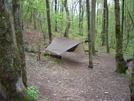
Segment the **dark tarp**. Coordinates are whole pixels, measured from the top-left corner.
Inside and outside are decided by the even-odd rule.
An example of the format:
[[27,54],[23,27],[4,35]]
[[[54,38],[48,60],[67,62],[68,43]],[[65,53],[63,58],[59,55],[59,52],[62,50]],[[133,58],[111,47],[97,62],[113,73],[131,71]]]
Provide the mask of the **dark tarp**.
[[63,38],[55,37],[51,44],[45,49],[49,50],[50,50],[50,51],[55,53],[59,55],[65,52],[65,51],[78,53],[79,54],[85,54],[84,51],[83,46],[81,41],[70,40],[68,39]]

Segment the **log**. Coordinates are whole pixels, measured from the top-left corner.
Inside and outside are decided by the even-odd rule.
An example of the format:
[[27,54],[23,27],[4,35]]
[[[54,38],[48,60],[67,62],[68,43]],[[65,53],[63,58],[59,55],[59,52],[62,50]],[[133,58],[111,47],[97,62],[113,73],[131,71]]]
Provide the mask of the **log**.
[[130,59],[126,59],[126,62],[130,62],[133,61],[133,58],[128,58]]
[[37,54],[41,53],[39,54],[43,54],[43,56],[51,56],[52,57],[61,59],[61,56],[55,54],[45,53],[40,52],[33,49],[31,49],[25,48],[25,51]]

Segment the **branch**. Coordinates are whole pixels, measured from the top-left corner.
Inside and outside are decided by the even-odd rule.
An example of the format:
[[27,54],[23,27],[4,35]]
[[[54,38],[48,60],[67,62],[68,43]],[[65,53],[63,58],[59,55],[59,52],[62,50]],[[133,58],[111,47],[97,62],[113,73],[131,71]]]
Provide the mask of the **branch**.
[[132,22],[134,28],[134,22],[132,18],[131,14],[126,4],[125,5],[126,7],[129,15]]

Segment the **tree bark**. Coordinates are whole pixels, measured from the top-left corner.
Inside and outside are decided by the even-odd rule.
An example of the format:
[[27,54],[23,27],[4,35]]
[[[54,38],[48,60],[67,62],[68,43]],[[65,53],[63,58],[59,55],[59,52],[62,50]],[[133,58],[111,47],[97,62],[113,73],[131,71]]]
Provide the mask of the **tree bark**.
[[61,24],[60,30],[63,30],[63,21],[62,21],[64,9],[64,2],[62,0],[61,2],[60,6],[61,4],[60,10],[61,16],[60,21],[61,19],[60,23],[61,22],[60,26]]
[[82,30],[82,0],[79,0],[79,34],[82,35],[83,35]]
[[106,20],[105,24],[106,22],[105,27],[105,31],[106,35],[105,33],[106,37],[106,45],[107,53],[109,53],[110,52],[109,47],[109,42],[108,44],[109,40],[108,37],[109,39],[108,35],[108,31],[109,25],[108,20],[109,22],[108,18],[109,20],[108,11],[107,0],[105,0],[104,5],[105,5],[106,13]]
[[33,17],[34,27],[35,31],[37,28],[37,23],[39,23],[35,20],[37,20],[36,16],[37,14],[37,10],[34,6],[33,8],[34,12]]
[[88,32],[88,37],[89,45],[88,43],[89,52],[88,50],[89,58],[89,63],[88,67],[91,68],[93,68],[92,55],[92,45],[90,41],[91,40],[90,29],[90,7],[89,0],[86,0],[86,4],[87,12],[87,18]]
[[124,63],[123,52],[123,35],[120,30],[120,11],[119,0],[114,0],[115,2],[115,21],[116,19],[115,23],[116,21],[115,28],[116,33],[115,31],[116,39],[116,72],[123,73],[125,73],[127,68],[126,69],[126,64]]
[[91,17],[91,35],[92,49],[92,54],[95,55],[95,16],[96,12],[95,14],[96,10],[96,0],[92,0],[92,4]]
[[70,26],[70,16],[67,4],[67,0],[65,0],[64,3],[64,5],[66,13],[67,25],[64,33],[64,37],[68,37]]
[[[4,87],[6,91],[6,93],[3,97],[8,101],[25,101],[24,90],[27,85],[27,80],[25,66],[25,58],[23,41],[20,20],[20,11],[19,6],[20,8],[19,1],[19,0],[12,1],[14,16],[11,13],[8,6],[8,0],[1,0],[0,3],[0,24],[0,62],[0,85],[3,85],[3,89]],[[14,22],[13,20],[14,17]]]
[[21,15],[19,11],[20,10],[20,6],[19,1],[21,0],[12,0],[13,8],[14,23],[15,24],[14,28],[15,26],[15,31],[17,39],[16,38],[17,42],[17,47],[19,47],[19,51],[21,55],[20,54],[21,60],[22,61],[18,64],[21,66],[23,72],[22,73],[23,79],[25,86],[27,86],[27,82],[26,71],[25,56],[24,42],[23,39],[21,21],[22,23],[21,19]]
[[122,33],[124,33],[124,0],[122,0],[122,24],[121,29],[122,27]]
[[134,101],[134,54],[133,56],[133,67],[130,80],[130,87],[129,85],[130,89],[130,93],[131,101]]
[[57,32],[57,0],[55,0],[55,16],[56,14],[55,21],[55,32]]
[[104,4],[103,13],[103,18],[102,22],[103,20],[102,25],[102,30],[101,34],[102,46],[104,46],[106,42],[106,38],[105,35],[106,37],[105,32],[105,26],[106,22],[105,24],[106,20],[106,13],[105,0],[104,0]]
[[46,4],[47,16],[48,28],[49,41],[50,44],[52,41],[52,37],[51,28],[51,24],[50,13],[49,0],[46,0]]

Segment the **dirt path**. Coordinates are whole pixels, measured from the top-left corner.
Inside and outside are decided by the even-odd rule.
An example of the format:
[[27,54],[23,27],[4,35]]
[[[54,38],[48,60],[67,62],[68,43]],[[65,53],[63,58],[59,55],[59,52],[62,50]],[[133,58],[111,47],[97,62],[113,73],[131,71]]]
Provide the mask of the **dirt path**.
[[[37,57],[36,54],[26,53],[26,59],[28,82],[29,87],[33,84],[38,87],[40,93],[39,95],[39,99],[36,101],[130,101],[129,80],[129,78],[123,75],[114,72],[115,68],[115,59],[114,55],[109,54],[102,51],[101,50],[99,46],[98,51],[98,56],[93,56],[94,68],[92,69],[88,68],[87,63],[88,65],[88,55],[81,55],[73,53],[66,53],[62,54],[62,59],[59,59],[48,56],[42,56],[40,61],[37,61]],[[36,31],[32,29],[29,28],[32,26],[28,26],[26,27],[25,28],[24,35],[26,47],[30,48],[31,47],[35,49],[36,50],[38,45],[37,42],[37,37],[40,36],[38,31]],[[44,50],[44,44],[41,49]]]
[[[40,97],[38,101],[130,101],[129,82],[129,78],[123,75],[114,72],[115,68],[115,60],[114,55],[108,54],[98,49],[99,56],[95,56],[93,59],[94,63],[94,68],[90,70],[87,66],[88,60],[88,56],[86,55],[80,55],[72,53],[66,53],[62,55],[62,59],[61,60],[51,57],[43,57],[41,61],[36,61],[36,57],[35,55],[31,55],[27,52],[27,64],[28,80],[29,86],[33,84],[35,84],[39,89],[40,93]],[[45,98],[45,96],[49,96],[50,98],[49,99]]]

